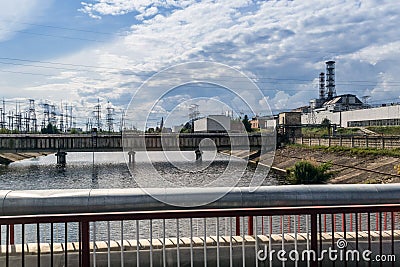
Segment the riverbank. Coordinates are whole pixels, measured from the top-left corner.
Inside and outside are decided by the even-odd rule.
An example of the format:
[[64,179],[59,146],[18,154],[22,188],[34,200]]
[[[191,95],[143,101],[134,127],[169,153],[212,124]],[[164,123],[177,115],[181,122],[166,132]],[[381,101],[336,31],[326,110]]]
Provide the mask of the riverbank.
[[42,156],[45,156],[51,153],[43,152],[29,152],[31,153],[25,152],[27,153],[0,153],[0,164],[3,165],[8,165],[14,162],[30,158],[34,158]]
[[287,146],[277,150],[275,156],[273,166],[280,169],[286,169],[292,167],[297,161],[306,160],[318,163],[328,162],[332,162],[332,169],[330,170],[336,174],[327,182],[335,184],[370,183],[400,183],[400,177],[394,167],[400,164],[400,158],[396,156],[391,156],[375,154],[368,154],[362,153],[358,154],[348,150],[342,150],[331,151],[321,147],[291,146]]

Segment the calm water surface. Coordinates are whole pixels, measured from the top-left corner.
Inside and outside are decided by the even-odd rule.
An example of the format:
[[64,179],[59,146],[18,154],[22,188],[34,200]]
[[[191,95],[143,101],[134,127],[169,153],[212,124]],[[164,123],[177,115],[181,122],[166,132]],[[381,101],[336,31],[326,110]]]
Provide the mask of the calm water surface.
[[[131,175],[125,160],[124,154],[119,152],[95,152],[93,165],[93,153],[89,152],[82,153],[68,153],[67,158],[67,164],[65,168],[60,168],[56,166],[56,157],[52,155],[20,161],[12,164],[6,167],[0,167],[0,190],[26,190],[49,189],[85,189],[108,188],[135,188],[139,185],[134,181],[143,179],[149,166],[146,165],[144,152],[138,152],[136,155],[136,164]],[[195,186],[199,186],[203,183],[217,178],[227,167],[229,161],[229,157],[224,155],[217,155],[215,160],[211,162],[207,160],[207,154],[201,165],[204,165],[204,169],[200,167],[194,161],[194,153],[188,152],[183,152],[189,160],[185,162],[173,162],[174,154],[179,152],[171,152],[169,158],[172,162],[166,162],[162,152],[150,152],[153,165],[160,174],[172,181],[181,179],[183,184]],[[255,166],[248,166],[244,172],[242,177],[237,184],[239,186],[246,186],[250,181],[255,170]],[[279,184],[283,181],[270,174],[264,181],[263,185],[272,185]],[[233,162],[233,167],[235,167],[235,160],[238,161],[238,173],[242,164],[236,158]],[[183,171],[174,165],[178,163],[180,167],[184,167]],[[191,168],[196,170],[192,172],[185,171]],[[196,171],[197,168],[203,169],[202,171]],[[267,171],[265,168],[265,176],[267,176]]]
[[[20,161],[5,167],[0,167],[0,190],[33,190],[56,189],[86,189],[109,188],[138,188],[137,180],[142,180],[150,166],[145,161],[146,154],[142,152],[136,153],[136,162],[131,175],[123,152],[98,152],[94,154],[90,152],[83,153],[67,153],[67,164],[65,168],[56,167],[56,157],[52,155]],[[204,153],[202,163],[196,163],[194,153],[190,152],[183,152],[184,159],[175,152],[168,152],[168,161],[162,152],[150,152],[150,156],[156,170],[170,181],[191,186],[199,186],[215,179],[227,168],[229,160],[233,160],[232,166],[240,172],[244,163],[239,160],[230,158],[225,155],[217,154],[213,161],[213,155]],[[150,221],[141,221],[139,229],[140,238],[161,237],[163,232],[163,220],[152,220],[152,232],[150,233]],[[127,220],[124,224],[124,239],[136,239],[136,222]],[[106,240],[108,235],[108,226],[106,222],[96,222],[96,240]],[[237,186],[248,186],[256,166],[249,165],[243,173],[242,177],[238,182]],[[56,243],[64,241],[65,224],[54,224],[53,229]],[[121,231],[121,222],[110,222],[110,237],[115,240],[120,239]],[[193,219],[193,235],[202,236],[204,232],[204,219]],[[36,225],[26,225],[26,231],[25,242],[36,242]],[[40,229],[41,242],[50,242],[50,224],[41,224]],[[179,223],[180,236],[190,236],[189,220],[183,218]],[[77,233],[78,225],[74,223],[68,223],[68,240],[73,241],[78,239]],[[176,220],[166,220],[166,236],[176,236]],[[275,185],[284,182],[277,177],[270,174],[267,178],[267,170],[264,168],[266,178],[263,185]],[[220,218],[220,235],[229,235],[229,218]],[[216,229],[216,218],[211,218],[206,220],[207,232],[211,235],[215,235]],[[21,239],[21,226],[16,224],[16,242]],[[2,227],[2,242],[4,245],[5,226]],[[91,239],[95,238],[92,231]]]

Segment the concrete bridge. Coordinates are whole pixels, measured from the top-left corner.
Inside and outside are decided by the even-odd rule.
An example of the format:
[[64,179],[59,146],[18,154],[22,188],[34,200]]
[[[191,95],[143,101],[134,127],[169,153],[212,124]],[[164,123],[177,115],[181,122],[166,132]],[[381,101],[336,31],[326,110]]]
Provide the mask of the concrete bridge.
[[86,152],[99,151],[103,152],[122,151],[132,152],[141,151],[196,151],[197,158],[201,157],[200,149],[204,150],[211,149],[220,151],[223,150],[249,150],[253,151],[266,150],[262,148],[268,145],[272,150],[275,146],[275,137],[262,134],[239,134],[194,133],[190,134],[137,134],[109,135],[101,134],[97,135],[87,134],[56,134],[52,135],[34,134],[26,134],[0,135],[0,153],[43,152],[59,152],[56,154],[61,164],[65,163],[65,152]]
[[[174,150],[192,151],[200,147],[203,139],[210,139],[218,150],[229,150],[233,148],[243,149],[248,148],[251,150],[260,150],[262,143],[267,141],[266,136],[259,134],[214,134],[202,133],[200,134],[194,133],[192,134],[138,134],[108,135],[102,134],[95,136],[88,134],[55,134],[51,135],[37,134],[26,134],[0,135],[0,152],[55,152],[60,150],[68,152],[92,152],[93,150],[106,152],[109,151],[121,151],[125,148],[129,148],[137,151],[151,151]],[[271,145],[276,142],[271,138]],[[203,146],[208,147],[207,142]]]

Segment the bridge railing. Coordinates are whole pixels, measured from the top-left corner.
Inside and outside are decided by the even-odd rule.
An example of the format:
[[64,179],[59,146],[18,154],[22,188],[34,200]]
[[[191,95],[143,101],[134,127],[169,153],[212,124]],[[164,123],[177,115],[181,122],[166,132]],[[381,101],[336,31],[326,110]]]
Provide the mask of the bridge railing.
[[[108,135],[98,134],[100,135],[82,134],[77,135],[71,134],[58,134],[50,135],[30,134],[24,135],[20,134],[14,135],[0,135],[0,152],[26,152],[33,151],[37,152],[44,151],[55,151],[59,150],[80,152],[85,151],[121,151],[124,149],[135,151],[152,150],[158,151],[163,150],[194,150],[198,148],[203,139],[207,139],[212,140],[213,145],[219,149],[237,150],[238,149],[259,149],[264,145],[275,147],[275,138],[274,134],[258,133],[253,134],[241,133],[194,133],[188,134],[170,133],[162,134],[136,134]],[[207,146],[205,142],[202,146]]]
[[[340,266],[345,263],[376,266],[377,260],[385,261],[385,266],[396,266],[395,260],[400,246],[400,225],[398,213],[400,209],[400,185],[356,185],[340,186],[326,185],[322,186],[279,186],[263,187],[252,193],[246,188],[236,188],[219,200],[202,207],[178,208],[158,202],[138,189],[124,190],[87,190],[7,191],[1,192],[1,252],[0,262],[5,266],[181,266],[301,266],[324,264],[328,266]],[[185,198],[192,195],[194,201],[208,190],[177,189],[167,197]]]
[[295,138],[294,142],[298,144],[313,146],[319,145],[326,146],[340,146],[352,148],[358,147],[361,148],[389,149],[400,148],[400,136],[370,136],[366,135],[364,136],[330,136],[326,137],[310,136],[304,136]]

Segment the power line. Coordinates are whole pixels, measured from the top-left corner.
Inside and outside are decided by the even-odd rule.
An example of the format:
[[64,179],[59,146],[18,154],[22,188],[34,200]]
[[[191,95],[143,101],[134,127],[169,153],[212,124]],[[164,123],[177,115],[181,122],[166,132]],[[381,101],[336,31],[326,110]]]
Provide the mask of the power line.
[[67,39],[84,41],[97,42],[101,43],[105,43],[107,42],[103,41],[92,39],[76,37],[72,37],[66,36],[57,35],[41,33],[29,32],[30,31],[17,30],[11,31],[4,28],[0,28],[0,30],[7,32],[16,32],[29,35],[43,36],[56,38]]
[[32,75],[39,76],[54,77],[54,75],[45,74],[35,73],[28,72],[12,71],[4,70],[0,70],[0,72],[12,73],[17,74]]
[[[312,79],[284,78],[267,77],[260,76],[251,80],[259,84],[297,84],[294,82],[314,82],[315,78]],[[41,61],[0,57],[0,59],[19,61],[24,61],[38,63],[59,65],[63,65],[79,67],[88,68],[93,68],[109,70],[125,71],[130,70],[126,69],[103,67],[99,66],[95,66],[75,64],[61,63],[57,62]],[[348,81],[336,82],[337,85],[367,86],[375,86],[378,82],[367,80],[350,80]],[[82,69],[64,68],[56,67],[42,66],[27,64],[21,64],[10,62],[0,62],[0,64],[13,65],[33,67],[51,69],[65,70],[72,71],[82,71]],[[54,75],[51,75],[39,73],[26,72],[5,70],[0,70],[2,72],[6,72],[18,74],[22,74],[44,76],[49,76],[54,77]],[[385,81],[386,86],[400,86],[400,81]],[[152,76],[152,74],[144,74],[136,73],[133,75],[141,77],[148,78]],[[225,75],[221,75],[218,77],[225,78],[238,78],[243,81],[243,77],[237,77]],[[291,83],[282,83],[266,81],[259,81],[262,80],[285,81],[294,81]],[[186,74],[184,73],[163,71],[166,75],[177,74]],[[218,79],[221,81],[227,81],[229,80],[223,79]],[[94,72],[91,70],[84,70],[87,71]],[[247,82],[246,80],[241,82]]]
[[[293,85],[300,84],[295,82],[295,79],[285,79],[288,81],[294,81],[292,82],[278,82],[266,81],[262,82],[253,80],[256,84],[279,85]],[[39,76],[50,77],[55,77],[55,75],[37,73],[16,71],[0,70],[0,72],[4,72],[8,73]],[[379,82],[375,83],[367,84],[357,84],[349,82],[346,83],[342,82],[336,82],[336,85],[343,86],[343,85],[359,87],[370,87],[374,86],[379,85]],[[385,87],[400,87],[400,82],[385,82],[386,83],[390,83],[385,85]],[[201,86],[194,87],[196,86],[185,85],[185,88],[197,88],[212,89],[218,87],[222,86],[209,87]],[[281,91],[289,92],[294,91],[298,93],[299,89],[285,89]],[[277,91],[277,89],[271,89],[261,88],[261,91]],[[302,88],[301,91],[317,91],[314,89],[306,89]],[[361,90],[365,90],[369,88],[363,88],[359,89],[353,88],[352,90],[356,91]],[[249,88],[245,90],[251,91],[259,89],[256,89]],[[228,80],[220,79],[219,81],[230,81]],[[298,80],[299,81],[306,82],[307,80]],[[237,81],[240,82],[245,83],[248,81]],[[314,82],[312,79],[307,82]],[[142,74],[137,76],[143,76]],[[152,77],[150,75],[146,77]],[[284,78],[279,80],[285,80]],[[202,82],[205,83],[207,82]]]
[[5,60],[19,61],[26,62],[38,63],[54,65],[71,66],[78,67],[91,68],[104,69],[111,70],[126,71],[126,69],[117,68],[107,67],[98,66],[88,65],[79,64],[65,63],[58,62],[44,61],[36,60],[24,59],[16,58],[4,57],[0,57],[0,59]]
[[[35,26],[49,28],[66,30],[73,31],[88,33],[91,33],[105,35],[110,35],[127,36],[125,35],[124,35],[116,33],[105,32],[97,31],[82,29],[66,27],[55,26],[51,25],[39,24],[35,23],[19,22],[12,21],[12,22],[20,24],[25,25]],[[11,21],[3,19],[3,21],[6,21],[11,22]]]

